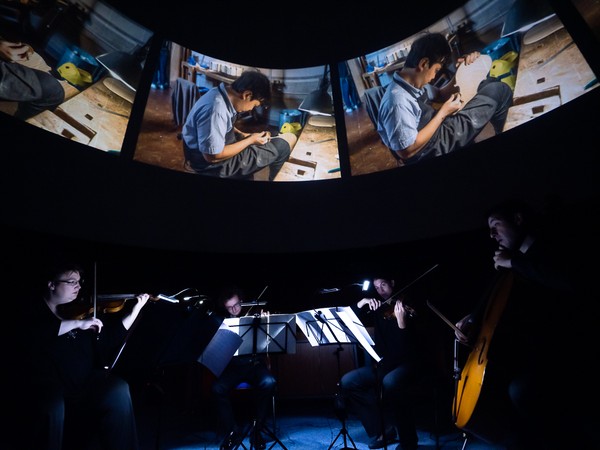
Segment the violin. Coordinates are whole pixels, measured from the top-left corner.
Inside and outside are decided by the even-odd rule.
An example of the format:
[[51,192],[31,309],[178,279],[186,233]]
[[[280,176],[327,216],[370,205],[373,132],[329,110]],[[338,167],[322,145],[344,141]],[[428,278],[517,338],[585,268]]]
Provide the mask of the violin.
[[[98,295],[97,300],[97,312],[107,314],[112,313],[116,313],[120,311],[125,307],[126,303],[132,300],[137,300],[136,295],[134,294],[109,294],[105,295]],[[149,301],[157,302],[157,301],[161,300],[160,296],[149,296]]]
[[[71,320],[81,320],[94,316],[94,304],[93,300],[88,300],[83,297],[67,304],[59,305],[58,309],[59,313],[63,318]],[[117,313],[122,310],[130,300],[136,300],[136,295],[132,294],[111,294],[109,295],[99,295],[96,300],[96,313],[105,314]],[[159,301],[159,297],[150,296],[148,301]]]
[[409,318],[413,318],[416,317],[416,312],[414,308],[410,306],[405,303],[405,299],[402,295],[402,297],[398,298],[391,297],[386,300],[382,302],[378,310],[381,310],[383,315],[384,319],[395,319],[394,309],[397,302],[398,301],[404,302],[403,303]]
[[385,319],[390,319],[395,318],[394,309],[397,301],[399,300],[403,302],[409,318],[413,318],[417,316],[416,311],[413,307],[406,304],[406,300],[402,293],[440,265],[436,264],[430,268],[399,290],[391,295],[389,298],[382,302],[377,311],[381,310]]

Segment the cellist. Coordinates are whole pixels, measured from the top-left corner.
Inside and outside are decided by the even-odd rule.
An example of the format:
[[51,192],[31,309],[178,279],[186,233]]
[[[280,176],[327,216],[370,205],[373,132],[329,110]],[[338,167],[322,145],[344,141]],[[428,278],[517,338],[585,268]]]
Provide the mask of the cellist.
[[[493,256],[493,265],[497,272],[512,273],[510,291],[494,330],[488,353],[489,367],[485,369],[485,380],[469,380],[468,382],[483,382],[483,389],[493,383],[494,396],[486,396],[487,405],[477,405],[473,412],[477,417],[478,428],[469,429],[469,422],[465,429],[484,440],[504,445],[510,449],[536,450],[541,449],[592,448],[591,434],[593,425],[581,405],[595,397],[595,385],[585,371],[573,373],[569,365],[578,361],[583,364],[591,359],[595,351],[589,344],[588,333],[591,328],[584,324],[581,307],[592,293],[584,287],[587,281],[581,263],[581,246],[570,240],[574,235],[564,226],[549,228],[540,225],[557,223],[552,218],[534,214],[529,205],[517,200],[508,200],[491,208],[486,215],[490,236],[498,245]],[[456,340],[472,346],[484,332],[483,308],[497,299],[489,297],[473,312],[456,323]],[[494,419],[494,427],[503,431],[498,435],[481,426],[492,414],[485,411],[501,412]]]

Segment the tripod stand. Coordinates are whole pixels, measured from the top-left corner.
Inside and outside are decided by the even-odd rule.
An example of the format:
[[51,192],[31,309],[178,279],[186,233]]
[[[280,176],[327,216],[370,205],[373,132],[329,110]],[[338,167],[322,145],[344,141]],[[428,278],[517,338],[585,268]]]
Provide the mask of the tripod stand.
[[[344,445],[341,450],[357,449],[356,445],[354,441],[347,430],[346,421],[347,417],[345,400],[339,391],[340,386],[338,382],[338,391],[335,395],[334,402],[334,409],[338,418],[341,422],[342,426],[339,432],[327,449],[331,450],[339,438],[342,437]],[[340,366],[340,356],[339,354],[343,349],[339,343],[335,352],[337,360],[338,372],[338,379],[341,379]],[[352,447],[348,447],[348,439],[352,445]]]
[[[299,326],[312,346],[332,344],[337,344],[336,354],[338,367],[338,379],[341,378],[340,357],[340,351],[343,350],[341,343],[349,343],[358,344],[364,349],[377,361],[382,360],[373,348],[374,343],[368,332],[351,307],[332,307],[319,310],[308,310],[296,314]],[[341,437],[344,439],[344,450],[357,448],[349,434],[346,425],[346,411],[344,398],[337,392],[335,400],[336,412],[339,412],[338,417],[342,423],[342,428],[327,450],[331,450],[336,441]],[[353,447],[347,447],[347,439],[352,443]]]
[[[343,333],[347,336],[342,327],[339,325],[335,316],[327,318],[321,311],[314,311],[314,317],[321,325],[320,330],[319,343],[329,343],[328,339],[324,336],[333,337],[333,343],[338,344],[334,353],[336,357],[337,364],[338,380],[341,379],[341,372],[340,353],[343,349],[341,342],[336,333]],[[338,382],[338,391],[335,395],[334,402],[334,409],[338,418],[342,424],[341,429],[328,448],[328,450],[332,449],[334,445],[340,437],[343,439],[344,446],[341,450],[357,449],[356,445],[354,441],[347,430],[346,421],[347,417],[345,401],[340,391],[340,386]],[[348,448],[348,439],[353,446]],[[330,322],[334,322],[333,328]]]
[[[295,353],[295,337],[292,330],[292,324],[295,328],[295,315],[270,315],[264,316],[256,315],[252,317],[243,317],[239,319],[226,319],[226,321],[236,321],[240,331],[240,336],[243,340],[238,352],[240,354],[252,354],[255,358],[259,353],[286,352]],[[241,448],[248,450],[243,442],[248,436],[250,441],[250,450],[257,449],[265,449],[267,445],[263,444],[262,432],[273,440],[269,450],[278,444],[282,449],[287,450],[285,446],[277,437],[274,431],[254,417],[250,426],[246,428],[234,449]]]

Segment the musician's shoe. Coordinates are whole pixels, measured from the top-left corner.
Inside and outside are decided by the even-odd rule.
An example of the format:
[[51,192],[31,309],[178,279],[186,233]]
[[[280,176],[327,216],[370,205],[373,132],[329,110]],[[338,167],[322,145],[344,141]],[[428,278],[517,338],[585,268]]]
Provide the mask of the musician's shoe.
[[244,435],[239,432],[233,431],[224,439],[219,448],[219,450],[229,450],[234,449],[239,447],[243,440]]
[[396,438],[396,431],[394,427],[390,427],[386,429],[386,430],[383,436],[379,436],[375,438],[369,443],[368,447],[371,449],[379,449],[384,447],[393,442],[395,442]]

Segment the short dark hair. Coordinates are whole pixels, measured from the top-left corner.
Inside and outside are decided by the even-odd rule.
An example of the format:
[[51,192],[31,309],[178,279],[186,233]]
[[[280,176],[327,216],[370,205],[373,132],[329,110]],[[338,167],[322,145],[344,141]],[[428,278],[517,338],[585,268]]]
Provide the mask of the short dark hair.
[[84,273],[84,269],[79,263],[69,260],[55,260],[48,263],[47,267],[45,268],[44,281],[55,281],[62,275],[69,272],[77,272],[83,280]]
[[430,65],[438,63],[444,66],[448,61],[451,58],[452,52],[451,48],[445,36],[439,33],[427,33],[416,39],[412,44],[406,59],[404,66],[410,68],[416,68],[422,58],[428,58]]
[[231,85],[232,89],[239,93],[243,93],[245,91],[251,91],[253,98],[260,101],[262,106],[268,106],[271,98],[271,84],[269,78],[262,73],[256,70],[245,70]]
[[518,199],[508,199],[494,205],[487,210],[485,214],[487,218],[494,216],[508,221],[513,222],[516,214],[520,214],[524,219],[528,220],[533,217],[533,211],[531,207],[528,203]]
[[242,302],[245,297],[243,290],[238,286],[233,285],[229,285],[222,288],[218,296],[217,301],[217,305],[224,308],[224,304],[230,299],[236,295]]

